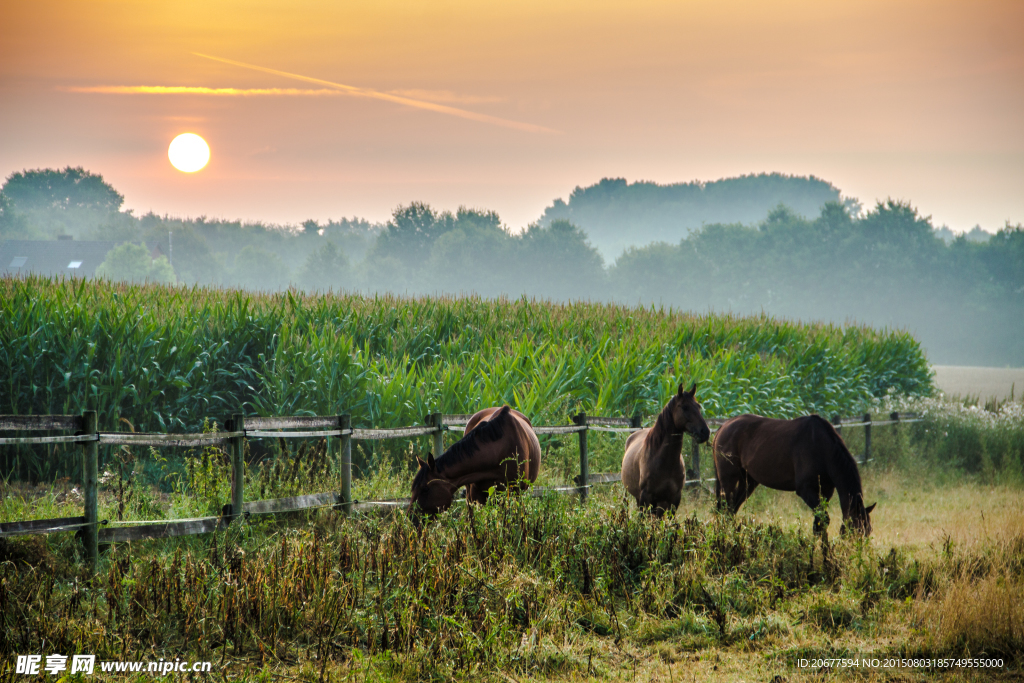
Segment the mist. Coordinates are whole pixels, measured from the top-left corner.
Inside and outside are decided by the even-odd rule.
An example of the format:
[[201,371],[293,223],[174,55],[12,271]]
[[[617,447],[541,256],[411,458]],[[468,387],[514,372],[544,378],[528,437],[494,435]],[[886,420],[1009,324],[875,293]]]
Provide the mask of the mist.
[[[671,186],[607,179],[588,188],[576,188],[568,202],[557,200],[523,232],[512,232],[495,211],[472,207],[443,212],[419,201],[396,207],[387,223],[372,223],[357,217],[287,226],[148,214],[138,217],[121,209],[123,197],[98,176],[81,168],[13,173],[0,192],[0,275],[25,275],[5,258],[19,242],[64,239],[143,244],[152,255],[167,259],[172,283],[271,291],[295,288],[311,292],[387,292],[413,296],[442,295],[603,301],[706,313],[763,314],[789,319],[909,330],[920,340],[933,364],[1024,367],[1024,228],[1008,224],[994,236],[979,230],[955,237],[945,226],[935,227],[908,202],[888,200],[866,210],[826,181],[773,174]],[[113,279],[137,279],[147,271],[105,263],[102,272]]]

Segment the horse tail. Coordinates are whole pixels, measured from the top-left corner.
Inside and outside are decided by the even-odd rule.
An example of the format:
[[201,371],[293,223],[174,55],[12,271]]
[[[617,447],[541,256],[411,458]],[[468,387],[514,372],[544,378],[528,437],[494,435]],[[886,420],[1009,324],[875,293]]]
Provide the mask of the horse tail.
[[718,464],[718,436],[722,433],[720,428],[712,443],[712,456],[715,472],[715,485],[716,509],[721,510],[722,506],[722,492],[721,479]]
[[716,481],[715,485],[716,505],[716,509],[721,510],[722,506],[722,492],[721,487],[720,478],[717,471],[717,463],[716,465]]

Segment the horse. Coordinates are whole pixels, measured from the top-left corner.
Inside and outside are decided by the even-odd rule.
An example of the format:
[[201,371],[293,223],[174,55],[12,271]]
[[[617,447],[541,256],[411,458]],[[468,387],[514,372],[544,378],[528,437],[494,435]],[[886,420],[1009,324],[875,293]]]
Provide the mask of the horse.
[[626,489],[636,500],[639,507],[661,517],[667,510],[678,508],[685,479],[685,470],[681,455],[684,433],[689,433],[700,443],[708,442],[710,431],[703,417],[700,404],[695,400],[696,382],[689,391],[683,391],[683,385],[679,384],[677,394],[671,398],[659,415],[653,427],[634,432],[626,441],[621,471],[621,479]]
[[409,512],[418,520],[418,514],[434,515],[449,508],[458,489],[466,485],[467,500],[481,504],[486,503],[491,486],[498,490],[521,490],[538,477],[541,454],[540,444],[530,422],[524,415],[508,406],[487,408],[475,413],[467,423],[465,435],[436,459],[429,452],[425,461],[417,457],[418,470],[412,482]]
[[876,504],[865,507],[861,480],[856,462],[841,437],[828,421],[815,414],[790,420],[772,419],[750,414],[745,414],[730,419],[724,423],[716,435],[713,448],[717,475],[716,496],[720,509],[724,501],[734,515],[758,485],[785,491],[794,491],[815,512],[814,533],[827,541],[828,513],[818,507],[822,499],[828,502],[838,489],[844,521],[840,533],[845,534],[849,529],[866,537],[871,533],[870,514]]

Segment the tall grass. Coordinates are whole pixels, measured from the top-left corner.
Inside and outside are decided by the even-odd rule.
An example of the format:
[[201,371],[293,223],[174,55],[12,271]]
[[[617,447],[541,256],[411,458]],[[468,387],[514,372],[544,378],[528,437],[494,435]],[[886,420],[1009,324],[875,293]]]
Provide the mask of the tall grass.
[[[571,642],[594,636],[646,643],[685,635],[695,644],[726,644],[744,640],[770,620],[786,595],[816,592],[830,580],[810,562],[810,538],[772,525],[741,525],[724,518],[707,525],[694,517],[665,522],[606,505],[581,508],[565,498],[498,498],[486,508],[463,508],[417,531],[403,515],[346,522],[339,515],[323,519],[305,530],[255,529],[245,538],[230,530],[202,541],[182,542],[162,555],[116,550],[91,588],[71,581],[55,591],[49,572],[12,562],[0,563],[1,603],[0,653],[35,651],[45,644],[56,652],[92,652],[103,658],[129,658],[149,652],[193,653],[196,659],[255,658],[259,661],[287,662],[300,656],[338,664],[358,652],[371,656],[386,654],[391,664],[426,680],[470,672],[476,667],[540,674],[583,672],[585,663]],[[909,565],[897,560],[886,573],[875,571],[877,591],[899,590]],[[862,559],[875,568],[878,558]]]
[[856,653],[988,654],[1013,660],[1021,654],[1019,538],[1013,547],[950,548],[939,558],[917,558],[902,549],[849,540],[833,544],[830,565],[814,552],[809,524],[760,523],[699,512],[655,521],[614,497],[603,493],[583,508],[570,499],[497,496],[487,507],[458,507],[417,531],[404,515],[359,517],[323,513],[281,524],[269,520],[201,538],[156,541],[116,547],[107,554],[99,577],[88,583],[63,556],[51,554],[39,538],[0,542],[0,655],[38,651],[95,653],[101,660],[176,657],[210,660],[239,678],[242,668],[297,673],[313,681],[372,669],[383,680],[475,679],[485,672],[504,672],[514,677],[616,677],[611,670],[624,656],[667,660],[752,651],[778,657],[810,649],[853,648]]
[[968,473],[989,481],[1024,482],[1024,402],[1019,400],[982,402],[975,397],[941,397],[903,397],[886,399],[881,404],[884,410],[914,411],[922,416],[922,421],[907,425],[907,436],[915,445],[915,456],[920,463],[927,463],[934,472],[939,475],[950,472]]

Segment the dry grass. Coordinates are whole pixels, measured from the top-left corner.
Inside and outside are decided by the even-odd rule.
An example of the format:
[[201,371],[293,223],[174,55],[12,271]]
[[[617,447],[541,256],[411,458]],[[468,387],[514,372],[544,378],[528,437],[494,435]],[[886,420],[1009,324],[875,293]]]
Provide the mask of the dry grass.
[[992,656],[1005,655],[1019,650],[1024,639],[1024,581],[1006,566],[992,569],[988,575],[981,578],[965,573],[952,580],[942,589],[941,596],[918,604],[914,612],[928,648],[940,652],[966,652],[976,656],[982,653]]
[[[867,502],[879,502],[872,516],[873,533],[870,541],[876,547],[896,546],[913,552],[941,550],[947,541],[966,549],[1005,538],[1015,530],[1024,528],[1024,496],[1019,487],[1008,485],[987,486],[970,480],[954,486],[932,484],[917,476],[894,470],[877,471],[866,468],[862,471]],[[805,503],[793,493],[759,487],[739,512],[740,518],[763,523],[774,523],[785,527],[796,525],[807,531],[811,525],[811,514]],[[830,534],[834,539],[839,533],[842,518],[837,494],[830,504]],[[687,501],[686,513],[698,512],[707,507],[704,502]]]

